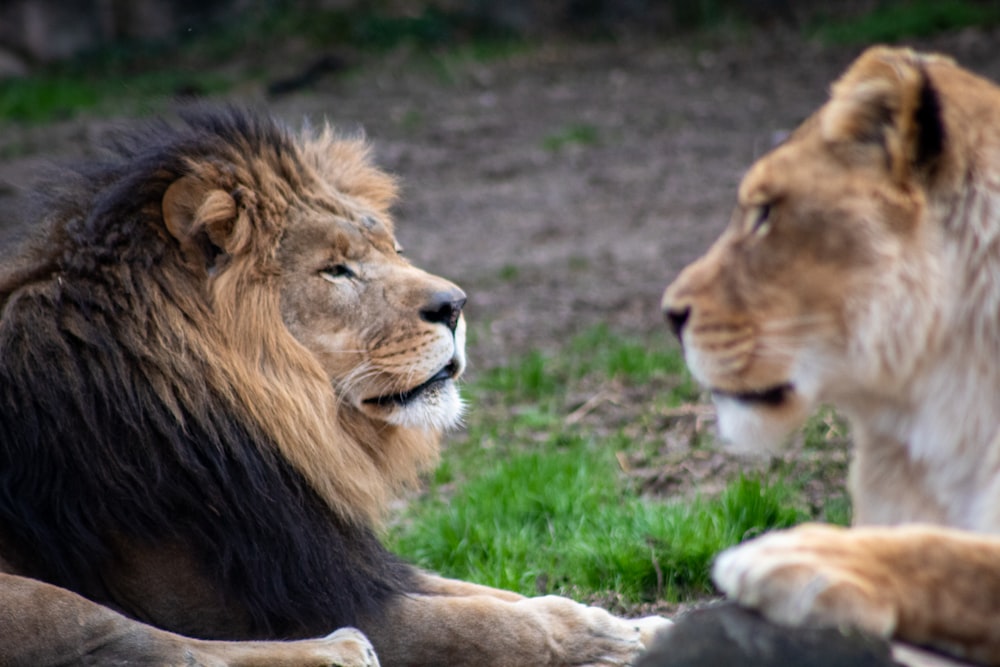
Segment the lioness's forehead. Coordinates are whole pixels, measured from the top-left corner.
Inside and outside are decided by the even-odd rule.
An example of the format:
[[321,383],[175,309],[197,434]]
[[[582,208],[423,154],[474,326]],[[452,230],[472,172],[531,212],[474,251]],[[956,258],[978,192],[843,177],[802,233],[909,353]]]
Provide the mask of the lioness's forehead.
[[740,184],[738,192],[738,202],[744,206],[755,206],[768,203],[777,195],[774,174],[776,168],[775,161],[776,153],[782,149],[780,148],[773,153],[763,158],[757,162],[748,170]]
[[753,164],[744,177],[739,187],[738,194],[740,205],[753,206],[773,203],[791,192],[810,192],[816,187],[822,187],[829,176],[837,170],[835,163],[816,136],[807,134],[795,135]]

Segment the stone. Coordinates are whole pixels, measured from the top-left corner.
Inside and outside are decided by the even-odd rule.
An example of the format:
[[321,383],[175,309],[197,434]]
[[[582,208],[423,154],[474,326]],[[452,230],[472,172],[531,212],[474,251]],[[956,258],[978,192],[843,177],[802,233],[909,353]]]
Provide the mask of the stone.
[[843,632],[837,629],[789,628],[771,623],[758,614],[730,602],[723,602],[688,612],[677,619],[675,625],[659,634],[650,649],[640,660],[637,667],[720,667],[725,666],[786,667],[896,667],[888,641],[853,632]]

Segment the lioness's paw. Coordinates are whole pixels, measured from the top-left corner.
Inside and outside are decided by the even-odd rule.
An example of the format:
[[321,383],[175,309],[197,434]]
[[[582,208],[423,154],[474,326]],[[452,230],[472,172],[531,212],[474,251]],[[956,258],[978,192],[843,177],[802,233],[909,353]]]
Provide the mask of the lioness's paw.
[[316,641],[319,655],[320,653],[323,660],[330,660],[323,664],[330,667],[379,667],[379,662],[373,647],[366,636],[359,630],[350,627],[346,627],[337,630],[326,637]]
[[852,627],[886,637],[892,634],[897,622],[896,610],[888,594],[884,571],[877,559],[867,558],[863,543],[851,541],[850,531],[836,528],[810,525],[766,535],[725,551],[716,558],[712,573],[716,585],[731,598],[746,606],[757,609],[774,622],[790,625],[807,625],[823,627]]
[[514,603],[527,609],[539,618],[540,625],[548,635],[546,644],[550,647],[551,654],[547,665],[577,665],[581,667],[618,667],[632,665],[657,631],[672,624],[669,620],[657,616],[631,620],[619,618],[600,608],[584,605],[556,595],[522,600]]

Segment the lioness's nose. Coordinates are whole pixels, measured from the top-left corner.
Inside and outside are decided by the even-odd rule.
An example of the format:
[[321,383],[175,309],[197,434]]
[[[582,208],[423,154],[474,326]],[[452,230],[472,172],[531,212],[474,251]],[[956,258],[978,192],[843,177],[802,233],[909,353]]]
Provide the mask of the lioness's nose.
[[430,323],[443,324],[453,331],[455,330],[463,308],[467,300],[466,294],[460,289],[456,287],[451,289],[439,291],[433,294],[425,305],[420,311],[421,318]]
[[682,332],[690,316],[690,307],[681,307],[673,308],[668,306],[664,308],[664,313],[668,324],[671,330],[678,339],[682,339]]
[[677,338],[683,343],[683,333],[685,328],[692,319],[695,302],[695,297],[700,291],[705,282],[705,263],[703,259],[695,262],[684,269],[664,291],[661,301],[661,308],[670,329]]

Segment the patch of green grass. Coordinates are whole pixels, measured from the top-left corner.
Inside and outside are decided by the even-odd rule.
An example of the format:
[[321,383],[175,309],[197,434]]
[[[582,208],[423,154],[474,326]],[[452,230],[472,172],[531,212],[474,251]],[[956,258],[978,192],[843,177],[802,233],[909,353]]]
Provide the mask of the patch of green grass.
[[48,78],[7,79],[0,82],[0,119],[39,122],[50,120],[64,114],[68,114],[75,110],[93,107],[99,102],[100,95],[96,88],[90,83],[69,77],[56,75]]
[[867,44],[881,42],[897,42],[906,38],[923,37],[942,32],[972,26],[997,24],[1000,20],[1000,6],[993,2],[977,2],[970,0],[906,0],[880,4],[873,11],[849,20],[821,22],[814,30],[814,34],[825,42],[837,44]]
[[807,422],[803,429],[804,446],[808,449],[820,449],[825,447],[831,440],[845,438],[848,426],[845,420],[830,408],[824,407]]
[[597,325],[573,337],[558,354],[533,350],[505,366],[489,369],[476,384],[467,389],[474,395],[489,393],[491,402],[512,405],[531,403],[547,409],[560,402],[572,386],[589,377],[604,380],[618,380],[633,384],[645,383],[655,379],[671,379],[673,385],[668,391],[673,405],[696,400],[701,392],[687,371],[679,348],[664,333],[641,338],[620,335],[604,325]]
[[511,282],[515,280],[520,276],[521,270],[517,265],[511,264],[506,264],[498,271],[498,278],[504,282]]
[[443,574],[529,594],[556,593],[593,594],[614,590],[627,601],[676,600],[710,591],[708,570],[715,553],[765,529],[788,526],[806,518],[802,512],[786,505],[790,492],[782,486],[769,486],[757,479],[740,478],[719,497],[686,503],[659,503],[639,498],[620,478],[612,452],[585,437],[575,436],[541,444],[536,451],[522,452],[496,461],[449,496],[436,494],[412,510],[410,522],[390,540],[394,549],[422,566]]
[[636,383],[647,382],[655,376],[687,376],[685,364],[678,348],[661,340],[646,341],[620,336],[605,325],[599,325],[573,338],[568,347],[568,353],[572,358],[573,375],[577,377],[596,372],[600,372],[609,377],[623,378]]
[[409,132],[415,131],[425,125],[426,121],[423,113],[415,109],[409,109],[401,115],[397,121],[400,127]]
[[543,147],[547,150],[555,152],[570,146],[588,146],[596,144],[599,139],[598,129],[593,125],[585,123],[576,123],[570,125],[544,137],[542,141]]
[[481,390],[499,395],[502,398],[519,402],[546,402],[558,392],[562,386],[559,375],[554,370],[551,358],[537,350],[530,352],[507,366],[498,367],[487,372],[480,383]]
[[58,67],[31,77],[0,80],[0,120],[34,123],[42,123],[71,116],[81,111],[108,108],[113,105],[120,111],[123,105],[141,111],[141,107],[187,94],[210,94],[228,89],[230,83],[226,78],[212,73],[175,70],[154,70],[132,73],[115,70],[87,69],[75,65]]

